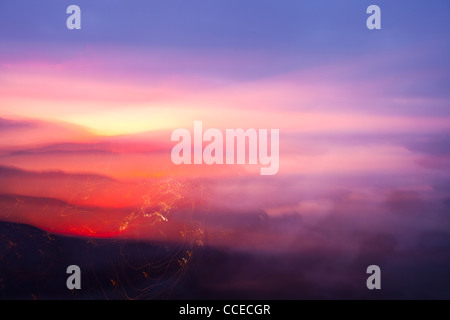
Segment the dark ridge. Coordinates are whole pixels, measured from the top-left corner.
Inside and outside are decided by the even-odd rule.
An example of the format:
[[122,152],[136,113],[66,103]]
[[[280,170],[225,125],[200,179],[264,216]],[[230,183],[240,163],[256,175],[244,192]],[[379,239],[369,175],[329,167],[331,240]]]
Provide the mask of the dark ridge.
[[[112,239],[98,239],[67,237],[52,234],[27,225],[0,222],[0,299],[153,299],[214,300],[281,299],[285,300],[302,299],[450,299],[450,290],[445,280],[450,278],[450,261],[442,250],[439,256],[425,252],[431,247],[440,250],[436,243],[441,242],[441,237],[426,236],[421,243],[424,249],[409,257],[406,253],[390,255],[381,248],[375,251],[375,256],[367,250],[361,252],[356,260],[343,263],[344,253],[317,252],[261,253],[250,251],[237,251],[231,248],[195,247],[187,243],[173,244]],[[382,270],[382,290],[369,291],[365,285],[367,277],[365,270],[377,255],[386,256],[387,260],[380,266]],[[81,290],[69,290],[66,286],[68,265],[78,265],[81,270]]]
[[[100,239],[69,237],[52,234],[31,226],[6,222],[0,222],[0,299],[141,299],[165,299],[171,296],[174,287],[178,283],[190,265],[178,262],[185,258],[189,258],[186,252],[193,249],[186,244],[172,245],[150,242],[113,239]],[[66,286],[66,281],[69,276],[66,271],[69,265],[78,265],[81,270],[81,290],[69,290]]]

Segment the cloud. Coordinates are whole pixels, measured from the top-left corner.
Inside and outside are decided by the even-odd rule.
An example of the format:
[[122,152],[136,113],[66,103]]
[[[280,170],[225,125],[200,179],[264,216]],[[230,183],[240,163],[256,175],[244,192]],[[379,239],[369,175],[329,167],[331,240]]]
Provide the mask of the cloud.
[[37,126],[37,124],[33,122],[29,121],[18,120],[14,120],[2,118],[0,118],[0,131],[12,131],[16,130],[32,128]]

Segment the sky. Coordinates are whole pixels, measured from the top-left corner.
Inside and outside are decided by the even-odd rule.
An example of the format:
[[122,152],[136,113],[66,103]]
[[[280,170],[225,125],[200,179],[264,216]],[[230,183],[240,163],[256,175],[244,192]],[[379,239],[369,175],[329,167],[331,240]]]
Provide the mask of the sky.
[[[366,9],[374,1],[173,0],[20,1],[0,0],[0,221],[22,223],[64,236],[165,241],[175,243],[188,239],[205,248],[229,248],[242,252],[301,255],[312,252],[342,255],[341,267],[352,262],[362,249],[377,245],[380,237],[391,239],[388,250],[374,253],[396,266],[396,271],[419,260],[417,250],[438,250],[431,260],[443,270],[450,260],[443,253],[450,245],[450,59],[450,4],[447,0],[423,1],[375,1],[381,7],[382,30],[368,30]],[[195,120],[203,121],[204,128],[231,129],[280,129],[280,167],[277,176],[260,176],[258,165],[174,165],[170,160],[172,131],[181,127],[192,131]],[[81,30],[66,29],[67,7],[73,3],[81,7]],[[309,282],[321,276],[306,272]],[[449,297],[448,289],[433,294]],[[401,262],[392,258],[400,252],[404,254]]]

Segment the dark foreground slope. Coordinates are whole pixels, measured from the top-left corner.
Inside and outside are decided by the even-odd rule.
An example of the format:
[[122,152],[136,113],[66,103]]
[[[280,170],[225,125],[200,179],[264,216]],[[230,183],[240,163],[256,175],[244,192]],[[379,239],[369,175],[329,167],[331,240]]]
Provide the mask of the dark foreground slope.
[[[390,257],[393,263],[382,265],[382,291],[369,291],[365,285],[366,278],[365,267],[374,258],[384,257],[391,254],[388,243],[379,238],[379,250],[369,256],[361,254],[350,267],[340,267],[341,255],[328,252],[305,252],[296,254],[262,253],[205,247],[192,248],[189,244],[173,244],[151,243],[123,240],[113,240],[67,237],[51,234],[30,226],[0,222],[0,299],[380,299],[450,299],[450,266],[447,247],[433,247],[433,239],[428,240],[418,254],[423,262],[417,264],[409,255]],[[66,288],[67,266],[77,264],[82,271],[81,290],[70,290]]]

